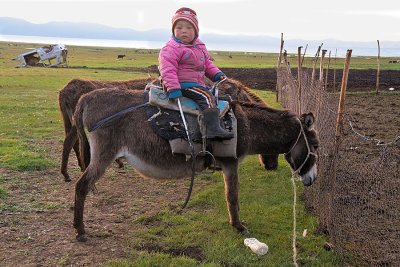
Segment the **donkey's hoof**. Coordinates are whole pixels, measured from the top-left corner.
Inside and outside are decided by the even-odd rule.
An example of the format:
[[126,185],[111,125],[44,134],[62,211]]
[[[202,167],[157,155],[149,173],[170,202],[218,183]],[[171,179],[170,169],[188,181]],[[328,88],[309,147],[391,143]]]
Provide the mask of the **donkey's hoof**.
[[118,168],[124,168],[124,164],[122,160],[119,158],[118,158],[115,160],[116,164],[117,162]]
[[86,235],[84,234],[77,234],[76,238],[78,242],[86,242],[88,239]]
[[70,182],[71,180],[70,176],[68,176],[70,175],[66,173],[62,173],[64,177],[64,181],[66,182]]

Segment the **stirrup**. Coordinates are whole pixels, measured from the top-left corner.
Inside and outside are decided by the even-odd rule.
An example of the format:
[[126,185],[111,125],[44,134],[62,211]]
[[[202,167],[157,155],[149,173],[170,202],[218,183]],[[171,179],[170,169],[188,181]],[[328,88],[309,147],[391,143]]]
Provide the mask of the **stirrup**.
[[210,170],[212,171],[207,171],[195,172],[196,176],[198,174],[213,174],[216,170],[216,161],[214,155],[210,152],[205,150],[201,150],[203,151],[200,151],[196,154],[195,159],[199,156],[206,156],[207,154],[211,156],[212,160],[212,165],[210,166],[214,167]]

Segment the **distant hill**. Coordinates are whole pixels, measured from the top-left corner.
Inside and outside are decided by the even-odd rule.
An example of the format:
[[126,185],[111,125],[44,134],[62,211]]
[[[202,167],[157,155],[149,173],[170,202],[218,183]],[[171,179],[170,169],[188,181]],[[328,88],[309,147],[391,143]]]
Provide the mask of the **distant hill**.
[[[36,36],[72,38],[97,39],[122,40],[147,41],[164,42],[171,36],[170,29],[156,29],[144,31],[139,31],[128,28],[115,28],[99,24],[89,23],[56,22],[52,22],[41,24],[36,24],[20,19],[5,17],[0,17],[0,35],[13,35]],[[279,52],[280,39],[268,36],[259,36],[211,34],[201,34],[201,38],[207,45],[211,44],[215,47],[226,47],[228,51],[235,47],[242,51],[258,51]],[[353,55],[377,55],[377,45],[376,41],[366,42],[348,42],[335,40],[331,39],[327,40],[308,40],[290,39],[285,41],[285,48],[288,52],[297,53],[297,47],[308,45],[308,54],[314,54],[318,46],[322,43],[324,43],[323,49],[331,50],[333,54],[337,48],[339,55],[344,55],[347,49],[353,49]],[[400,56],[400,42],[387,42],[381,41],[382,56]]]
[[115,28],[98,24],[90,23],[55,22],[51,22],[42,24],[36,24],[28,22],[24,20],[6,17],[0,17],[0,33],[6,35],[44,36],[51,37],[79,38],[94,39],[104,39],[127,40],[136,40],[157,41],[169,39],[170,33],[165,29],[158,29],[146,31],[138,31],[126,28]]

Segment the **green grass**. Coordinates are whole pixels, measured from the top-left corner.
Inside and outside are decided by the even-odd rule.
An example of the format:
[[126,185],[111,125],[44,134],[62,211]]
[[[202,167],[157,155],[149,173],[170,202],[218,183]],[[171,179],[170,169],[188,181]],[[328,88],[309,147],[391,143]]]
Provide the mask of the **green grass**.
[[[264,256],[258,256],[251,252],[243,243],[244,237],[237,233],[235,229],[228,224],[228,217],[225,204],[222,177],[220,173],[202,179],[212,180],[212,184],[198,194],[194,195],[187,208],[182,214],[167,210],[152,216],[139,218],[134,223],[134,227],[142,229],[138,236],[132,237],[132,246],[136,248],[128,260],[110,262],[107,266],[151,266],[151,262],[154,257],[161,261],[158,266],[170,266],[171,258],[167,255],[173,252],[178,252],[180,260],[184,255],[187,262],[185,266],[223,266],[292,266],[292,191],[290,179],[291,173],[286,164],[280,159],[278,171],[272,172],[267,172],[259,165],[256,156],[250,156],[240,166],[241,187],[240,196],[241,218],[255,237],[269,246],[269,253]],[[313,230],[317,225],[317,221],[309,215],[304,213],[302,205],[298,204],[299,213],[297,217],[298,236],[301,236],[303,229],[308,229],[308,234],[305,238],[298,237],[299,261],[306,266],[336,266],[340,264],[333,254],[322,249],[326,237],[314,235]],[[297,184],[297,192],[301,192],[302,185]],[[140,248],[151,248],[151,252],[141,250]],[[193,256],[197,261],[193,262]]]
[[8,195],[8,193],[5,187],[5,183],[4,178],[1,174],[0,176],[0,206],[1,206],[3,202],[2,201],[6,199]]
[[[71,67],[85,67],[89,69],[110,68],[118,69],[139,67],[140,68],[147,67],[151,65],[158,65],[158,49],[115,48],[90,47],[68,46],[68,59]],[[210,54],[213,59],[215,64],[220,67],[251,68],[274,68],[277,63],[278,53],[247,52],[210,51]],[[39,44],[25,43],[15,43],[9,46],[7,42],[0,42],[0,60],[8,67],[12,67],[17,65],[17,61],[10,61],[10,59],[15,57],[20,54],[27,51],[28,48],[39,47]],[[377,69],[377,61],[376,56],[352,56],[350,63],[351,69]],[[395,57],[381,57],[380,62],[380,70],[400,70],[400,64],[389,64],[389,60],[399,60]],[[330,69],[342,69],[344,65],[344,58],[337,58],[335,63],[333,57],[331,58]],[[289,53],[288,56],[292,67],[297,69],[297,54]],[[312,67],[312,63],[313,57],[305,57],[303,67]],[[127,56],[122,60],[117,60],[117,54],[124,54]],[[309,51],[308,53],[313,53],[317,51]],[[324,61],[327,65],[328,58]],[[277,52],[280,50],[277,45]],[[320,67],[318,62],[317,68]]]
[[[220,173],[198,178],[207,180],[209,185],[194,195],[184,213],[177,213],[172,210],[165,210],[151,217],[142,217],[132,222],[132,226],[140,229],[139,234],[130,239],[132,250],[131,257],[123,260],[111,260],[105,266],[292,266],[291,234],[292,230],[292,192],[290,178],[290,169],[284,160],[280,158],[278,171],[267,172],[259,166],[256,156],[248,157],[240,166],[241,188],[240,194],[241,206],[241,218],[257,239],[268,244],[270,249],[267,255],[260,257],[251,252],[243,243],[243,238],[228,223],[228,216],[225,203],[222,177]],[[0,168],[9,169],[17,172],[21,171],[43,170],[56,167],[59,163],[60,155],[54,156],[50,152],[52,146],[62,146],[63,134],[63,127],[58,107],[58,91],[70,80],[77,77],[102,80],[124,80],[147,77],[147,74],[118,70],[122,68],[147,66],[157,64],[157,50],[80,47],[69,47],[69,61],[71,66],[87,66],[87,68],[14,68],[16,62],[8,60],[25,51],[24,47],[35,47],[35,44],[25,44],[9,45],[0,42],[0,115],[2,119],[0,126]],[[299,262],[307,266],[338,266],[338,259],[334,254],[323,249],[326,237],[313,234],[317,224],[317,219],[305,213],[302,203],[298,202],[298,236],[305,229],[309,230],[306,238],[298,237]],[[211,53],[219,67],[274,67],[276,54],[257,53],[252,55],[236,52]],[[16,211],[27,209],[35,210],[58,208],[57,203],[47,202],[36,202],[27,207],[4,203],[8,195],[7,188],[9,181],[0,178],[0,210]],[[254,91],[270,105],[279,109],[279,104],[275,102],[275,92]],[[126,54],[128,59],[116,60],[116,54]],[[298,184],[298,194],[301,195],[302,185]]]
[[147,76],[145,73],[105,70],[76,69],[58,68],[14,68],[8,63],[1,67],[0,78],[0,116],[2,119],[0,127],[0,167],[5,167],[16,170],[42,170],[56,165],[55,159],[46,158],[46,152],[41,144],[43,142],[60,142],[63,138],[63,127],[58,106],[58,91],[64,87],[71,79],[79,77],[84,78],[102,80],[126,80],[136,78],[143,78]]

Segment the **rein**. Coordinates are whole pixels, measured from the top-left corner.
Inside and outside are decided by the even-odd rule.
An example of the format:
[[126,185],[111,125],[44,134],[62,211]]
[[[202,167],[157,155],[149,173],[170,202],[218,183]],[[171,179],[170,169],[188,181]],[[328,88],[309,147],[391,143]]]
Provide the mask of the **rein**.
[[[292,151],[297,145],[299,141],[301,136],[303,136],[307,147],[307,152],[308,152],[306,157],[302,164],[292,173],[295,174],[299,174],[300,171],[303,167],[311,155],[316,157],[317,159],[318,155],[315,153],[311,152],[310,146],[305,134],[303,126],[300,120],[298,118],[297,120],[300,125],[300,131],[298,136],[294,144],[291,148],[287,153],[284,153],[285,156],[291,153]],[[290,156],[292,160],[293,162],[293,160],[292,156]]]
[[190,184],[188,191],[187,196],[183,205],[182,204],[182,209],[184,209],[188,203],[190,199],[194,183],[195,175],[195,152],[194,147],[192,143],[188,128],[184,114],[179,97],[178,96],[177,100],[179,108],[180,113],[185,127],[186,133],[191,150],[192,162],[192,172]]
[[[192,171],[190,184],[186,198],[184,204],[182,205],[182,209],[184,209],[187,205],[190,199],[192,191],[194,185],[195,175],[198,174],[210,174],[214,173],[216,164],[214,156],[209,152],[205,150],[205,139],[203,136],[203,149],[204,150],[200,151],[196,156],[194,146],[192,142],[188,128],[188,127],[184,114],[181,104],[180,100],[181,99],[177,98],[179,109],[185,128],[186,133],[189,145],[191,149],[192,165]],[[211,156],[213,160],[214,164],[214,170],[211,171],[213,172],[196,172],[196,159],[199,154],[203,154],[203,155],[207,154]]]
[[[300,120],[298,118],[297,120],[300,124],[300,130],[297,138],[294,144],[291,148],[287,153],[284,153],[285,156],[291,153],[294,148],[295,147],[296,147],[299,141],[301,136],[303,136],[304,137],[308,152],[306,157],[302,164],[294,171],[292,169],[292,175],[291,179],[293,192],[293,232],[292,241],[293,257],[292,255],[293,261],[293,265],[297,267],[299,266],[297,262],[296,232],[296,201],[297,197],[295,179],[296,174],[299,174],[300,171],[307,161],[309,159],[310,155],[317,157],[317,154],[311,152],[309,144],[305,134],[303,126]],[[292,161],[294,161],[293,160],[292,156],[290,156]]]

